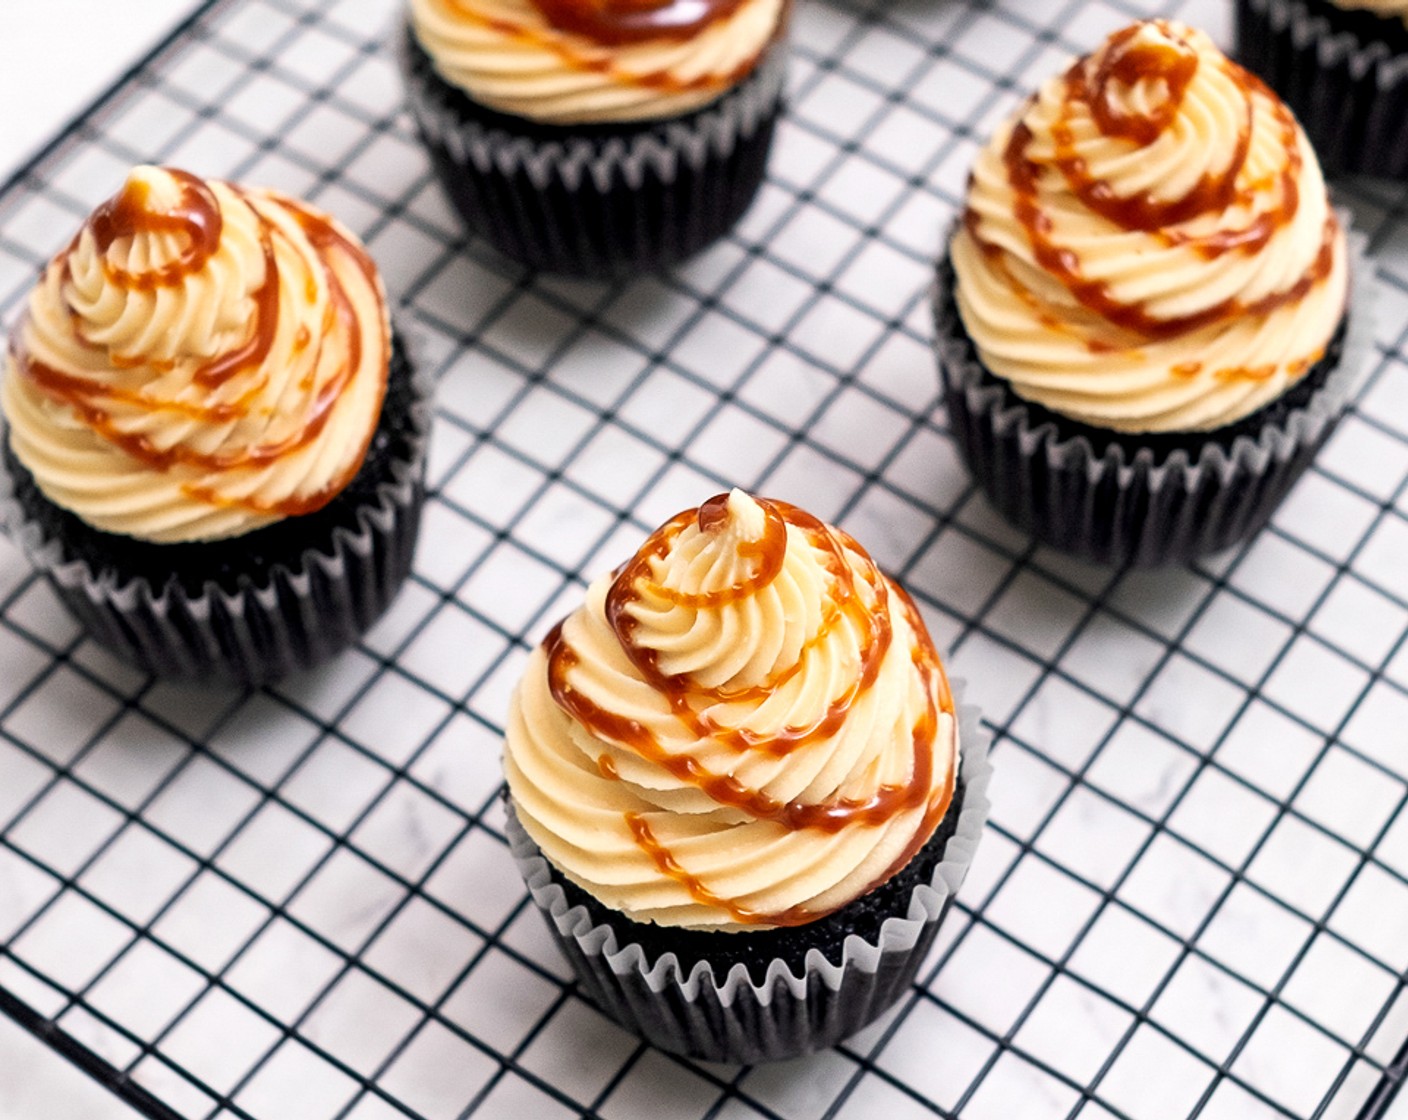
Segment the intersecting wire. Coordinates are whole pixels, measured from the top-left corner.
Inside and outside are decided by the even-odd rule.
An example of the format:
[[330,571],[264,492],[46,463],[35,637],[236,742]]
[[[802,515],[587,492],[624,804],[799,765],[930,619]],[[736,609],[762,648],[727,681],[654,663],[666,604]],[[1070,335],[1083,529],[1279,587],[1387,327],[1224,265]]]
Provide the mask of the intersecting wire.
[[[122,689],[86,663],[78,637],[58,645],[25,625],[17,608],[35,588],[26,578],[0,602],[0,625],[52,660],[0,713],[1,724],[64,668],[113,698],[115,710],[61,766],[10,730],[0,729],[4,743],[53,772],[0,828],[0,850],[53,877],[59,890],[0,946],[0,960],[63,995],[61,1010],[45,1015],[0,987],[0,1009],[157,1120],[179,1115],[139,1080],[151,1065],[176,1077],[219,1115],[252,1117],[236,1100],[283,1044],[297,1041],[356,1085],[339,1117],[370,1096],[403,1115],[416,1114],[380,1081],[428,1023],[448,1031],[500,1066],[462,1112],[472,1116],[509,1073],[571,1111],[584,1106],[525,1061],[526,1051],[576,994],[508,938],[526,908],[522,902],[496,924],[482,924],[445,905],[426,885],[460,842],[479,835],[500,841],[495,792],[468,809],[421,779],[415,766],[461,713],[488,739],[498,736],[497,713],[477,710],[475,693],[515,666],[527,641],[600,566],[598,558],[646,528],[635,513],[651,495],[685,477],[722,486],[742,481],[763,489],[800,452],[830,465],[848,496],[828,515],[842,521],[867,501],[882,500],[934,524],[896,573],[904,580],[941,534],[956,533],[1013,561],[981,605],[965,613],[914,588],[925,605],[958,626],[957,650],[976,634],[1036,663],[1038,671],[1010,714],[992,723],[1001,752],[1043,753],[1017,731],[1018,717],[1048,679],[1086,689],[1062,669],[1061,657],[1095,620],[1109,616],[1168,647],[1139,692],[1115,709],[1115,723],[1080,768],[1061,768],[1068,787],[1028,835],[993,826],[1018,855],[982,898],[961,900],[962,927],[934,959],[928,981],[939,975],[975,928],[1033,952],[987,916],[987,909],[1024,859],[1058,870],[1098,897],[1098,904],[1061,957],[1034,954],[1050,971],[1011,1027],[999,1036],[920,983],[891,1024],[865,1051],[842,1047],[854,1070],[826,1112],[836,1116],[866,1077],[878,1078],[937,1115],[957,1117],[1005,1053],[1017,1054],[1073,1093],[1072,1117],[1090,1101],[1125,1119],[1099,1088],[1136,1031],[1151,1028],[1205,1063],[1195,1041],[1177,1037],[1151,1015],[1160,994],[1189,956],[1248,983],[1197,945],[1202,928],[1182,935],[1140,915],[1178,943],[1179,955],[1142,1006],[1114,1001],[1129,1017],[1129,1029],[1091,1080],[1077,1080],[1025,1049],[1016,1036],[1056,979],[1089,986],[1069,965],[1075,948],[1109,908],[1140,914],[1116,893],[1217,751],[1199,751],[1178,794],[1155,819],[1085,781],[1118,725],[1145,722],[1134,705],[1175,651],[1215,594],[1238,594],[1226,570],[1205,573],[1207,598],[1170,641],[1118,606],[1115,574],[1095,594],[1043,566],[1039,551],[992,540],[962,516],[975,500],[970,488],[940,510],[886,474],[915,439],[944,435],[929,400],[899,401],[862,375],[892,335],[924,346],[921,292],[900,309],[878,310],[846,291],[844,274],[871,241],[922,262],[931,249],[898,243],[882,228],[909,198],[925,191],[953,212],[960,200],[932,180],[964,141],[982,141],[982,116],[1027,86],[1030,67],[1053,45],[1076,51],[1058,32],[1087,5],[1067,1],[1045,23],[978,3],[961,8],[947,29],[950,42],[985,16],[1030,43],[1002,72],[962,62],[991,85],[991,93],[957,121],[904,98],[911,83],[952,53],[946,43],[929,43],[910,73],[887,85],[849,65],[852,53],[871,30],[907,33],[880,2],[861,5],[851,29],[830,48],[800,47],[794,103],[836,74],[877,96],[877,108],[851,137],[798,117],[797,130],[833,151],[807,183],[791,183],[775,168],[772,188],[784,202],[755,235],[731,237],[723,271],[701,290],[689,271],[659,282],[693,306],[663,339],[646,344],[611,316],[617,290],[566,295],[444,231],[416,205],[429,183],[423,175],[392,200],[280,140],[319,106],[331,105],[367,130],[341,161],[344,166],[406,128],[398,113],[379,117],[339,96],[340,81],[384,46],[384,36],[338,24],[335,9],[268,0],[268,7],[294,17],[286,32],[256,52],[220,36],[218,19],[232,4],[209,3],[119,85],[89,122],[76,125],[5,187],[0,206],[43,193],[78,221],[88,207],[50,183],[49,169],[78,148],[99,148],[126,162],[160,160],[211,127],[244,141],[249,154],[222,173],[236,179],[273,153],[308,173],[311,199],[335,186],[376,213],[360,230],[368,238],[403,226],[443,246],[401,296],[412,317],[450,345],[434,353],[437,375],[449,378],[467,353],[485,354],[519,380],[490,416],[468,416],[442,400],[439,428],[456,436],[433,501],[490,542],[511,543],[556,580],[559,589],[517,627],[507,626],[462,594],[495,550],[489,547],[445,586],[417,574],[408,589],[434,606],[384,646],[362,645],[372,675],[329,713],[275,688],[269,698],[314,732],[274,781],[258,781],[207,747],[239,714],[241,697],[216,704],[198,735],[164,714],[149,682]],[[352,852],[405,894],[349,952],[278,899],[263,897],[219,863],[246,826],[274,805],[327,842],[327,850],[283,896],[292,900],[342,851]],[[910,1010],[929,1002],[993,1042],[992,1056],[949,1110],[918,1095],[875,1060]],[[851,159],[878,161],[859,140],[900,102],[951,135],[919,168],[881,167],[907,187],[868,225],[826,200],[825,185]],[[439,1000],[425,1001],[361,956],[415,899],[483,942]],[[370,1071],[356,1068],[311,1038],[306,1024],[340,982],[351,974],[368,975],[417,1011],[418,1021]],[[447,1014],[444,1001],[494,952],[562,990],[508,1054],[478,1039]],[[1148,836],[1112,885],[1089,881],[1055,861],[1037,845],[1077,788],[1111,800],[1149,826]],[[213,1088],[170,1056],[166,1042],[211,991],[218,991],[268,1027],[278,1040],[231,1088]],[[342,961],[301,1015],[284,1020],[245,995],[226,978],[258,938],[277,924],[290,927]],[[54,983],[15,946],[64,897],[77,897],[126,929],[127,943],[79,989]],[[99,1008],[92,994],[135,944],[154,945],[200,978],[200,986],[160,1032],[144,1038]],[[155,912],[136,922],[83,881],[130,825],[146,829],[184,857],[190,872]],[[256,797],[213,851],[199,852],[149,819],[147,812],[197,762],[252,788]],[[233,957],[216,968],[205,967],[157,928],[188,889],[213,879],[266,912]],[[17,826],[59,786],[73,786],[117,814],[124,823],[72,870],[50,868],[12,837]],[[362,846],[354,834],[394,790],[407,786],[460,821],[436,859],[409,878]],[[131,808],[86,779],[81,764],[134,712],[190,752]],[[407,760],[392,766],[346,732],[341,723],[379,680],[404,680],[437,701],[443,714]],[[1031,571],[1087,604],[1060,649],[1039,658],[988,625],[988,615],[1016,579]],[[349,823],[332,829],[286,794],[284,782],[330,744],[381,770],[382,788]],[[498,648],[463,695],[451,694],[404,665],[405,652],[445,612],[462,612]],[[830,365],[793,341],[793,331],[828,298],[882,328],[852,367]],[[748,389],[779,351],[821,369],[826,384],[807,416],[789,423],[748,402]],[[693,454],[711,424],[726,412],[775,431],[779,445],[750,479],[736,479]],[[589,419],[557,462],[542,463],[498,434],[520,408],[546,398],[568,403]],[[894,420],[895,442],[873,463],[811,439],[812,428],[834,405],[861,397]],[[535,477],[517,514],[500,523],[461,498],[452,480],[487,449]],[[1324,1031],[1280,997],[1282,986],[1321,935],[1364,953],[1312,915],[1309,934],[1232,1052],[1217,1065],[1192,1115],[1200,1115],[1218,1085],[1229,1080],[1278,1115],[1293,1114],[1231,1067],[1272,1006]],[[771,239],[808,208],[849,229],[856,242],[818,277],[769,252]],[[782,324],[765,330],[727,302],[730,289],[763,259],[813,290]],[[598,436],[622,431],[655,461],[632,492],[609,501],[574,477]],[[676,346],[708,316],[720,316],[761,339],[757,358],[708,377],[675,358]],[[421,299],[434,280],[467,254],[479,271],[502,280],[472,330],[445,320]],[[103,134],[103,116],[140,97],[162,97],[190,119],[154,151],[135,151]],[[638,365],[605,399],[552,379],[579,343],[604,337]],[[674,440],[630,418],[636,393],[666,377],[712,402]],[[534,545],[523,523],[548,500],[565,500],[591,512],[598,527],[570,562]],[[529,296],[570,323],[549,352],[532,362],[495,344],[493,329]],[[202,99],[162,81],[163,70],[191,42],[221,52],[243,70],[227,87]],[[305,97],[263,133],[222,110],[234,92],[271,75]],[[314,85],[280,63],[282,54],[312,27],[350,48],[348,60]],[[1219,906],[1237,886],[1260,890],[1245,873],[1272,830],[1292,809],[1299,787],[1280,799],[1259,844],[1235,867],[1181,840],[1228,875]],[[64,1029],[70,1014],[91,1020],[132,1048],[133,1056],[119,1069]],[[681,1063],[719,1092],[709,1117],[738,1100],[766,1117],[777,1114],[750,1093],[745,1079]],[[1359,1120],[1382,1120],[1408,1066],[1408,1042],[1364,1106]],[[1323,1114],[1351,1073],[1403,987],[1402,977],[1313,1115]],[[585,1108],[599,1107],[648,1053],[640,1044]],[[1381,230],[1408,221],[1408,195],[1396,200]],[[1361,850],[1340,899],[1370,861],[1378,839]],[[34,255],[0,231],[0,249],[18,258]],[[1288,618],[1287,646],[1306,631],[1305,619]],[[1313,554],[1316,548],[1279,527],[1268,530]],[[1349,558],[1324,557],[1346,578],[1355,578]],[[1402,637],[1364,687],[1381,681]],[[1394,505],[1365,494],[1381,507],[1368,536]],[[1404,356],[1404,336],[1378,362]],[[1403,589],[1374,587],[1403,606]],[[1279,656],[1247,696],[1258,697]],[[1129,17],[1143,13],[1121,0],[1113,5]],[[1404,813],[1401,800],[1379,837]]]

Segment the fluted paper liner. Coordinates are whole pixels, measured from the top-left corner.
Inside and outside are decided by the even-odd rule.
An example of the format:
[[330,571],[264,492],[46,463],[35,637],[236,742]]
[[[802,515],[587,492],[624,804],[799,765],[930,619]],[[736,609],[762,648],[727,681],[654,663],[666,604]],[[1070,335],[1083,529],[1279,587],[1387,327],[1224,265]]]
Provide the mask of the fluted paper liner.
[[1390,34],[1400,31],[1386,17],[1367,11],[1325,13],[1300,0],[1237,0],[1237,60],[1268,83],[1292,109],[1306,131],[1327,174],[1365,173],[1401,179],[1408,178],[1408,50],[1396,49],[1386,41],[1360,36],[1355,26],[1371,27],[1377,19]]
[[[989,810],[989,736],[980,727],[977,709],[957,704],[962,800],[949,808],[958,820],[930,879],[911,890],[906,911],[886,917],[873,940],[853,933],[845,938],[839,960],[830,960],[819,948],[808,949],[800,974],[780,959],[757,963],[763,980],[753,980],[747,965],[737,961],[720,976],[711,961],[700,959],[686,975],[673,950],[652,957],[642,946],[621,936],[633,922],[624,916],[611,925],[594,922],[586,908],[569,900],[554,870],[518,822],[509,799],[506,828],[512,854],[534,900],[585,989],[608,1015],[660,1048],[712,1061],[753,1062],[784,1059],[826,1048],[872,1023],[908,990],[972,862]],[[960,697],[963,682],[953,681],[954,695]]]
[[964,327],[952,294],[954,279],[948,256],[941,261],[933,295],[937,350],[952,434],[963,457],[989,500],[1008,520],[1052,546],[1096,562],[1148,566],[1185,562],[1241,543],[1261,528],[1328,438],[1359,385],[1372,343],[1373,268],[1366,255],[1366,238],[1349,231],[1350,285],[1340,360],[1304,405],[1266,423],[1256,435],[1239,434],[1225,447],[1212,432],[1194,455],[1180,448],[1160,457],[1147,446],[1130,454],[1125,448],[1138,445],[1140,436],[1111,432],[1111,443],[1098,450],[1084,433],[1059,440],[1052,423],[1036,421],[1027,405],[1002,379],[986,372]]
[[[228,587],[207,579],[196,593],[183,585],[179,571],[121,579],[115,569],[81,558],[65,558],[65,543],[28,514],[15,495],[15,479],[0,465],[0,523],[94,639],[128,662],[160,676],[257,684],[320,663],[354,642],[386,608],[410,571],[424,496],[425,455],[431,421],[431,382],[400,349],[405,337],[397,331],[390,376],[409,379],[404,431],[389,433],[405,441],[407,454],[388,463],[388,477],[376,485],[373,500],[355,510],[355,531],[337,525],[325,539],[269,566],[267,583],[241,575]],[[0,439],[8,438],[0,422]]]
[[759,190],[783,94],[787,43],[779,37],[751,74],[711,104],[677,118],[606,125],[545,125],[485,108],[442,79],[407,25],[401,34],[400,61],[410,109],[440,179],[468,227],[509,256],[528,266],[588,277],[615,277],[676,263],[714,242],[735,224]]

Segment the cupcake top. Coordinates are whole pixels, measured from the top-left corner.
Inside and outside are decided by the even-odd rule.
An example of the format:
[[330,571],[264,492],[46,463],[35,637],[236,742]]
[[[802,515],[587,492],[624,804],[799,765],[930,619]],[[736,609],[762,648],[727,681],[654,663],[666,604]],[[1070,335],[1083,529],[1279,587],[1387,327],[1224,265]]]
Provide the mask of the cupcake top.
[[548,124],[625,122],[674,117],[704,106],[749,75],[783,26],[789,0],[409,0],[414,33],[442,76],[481,105]]
[[1256,78],[1224,57],[1204,33],[1174,22],[1156,19],[1126,27],[1044,86],[995,135],[974,164],[964,219],[951,248],[960,313],[982,361],[1020,395],[1086,424],[1128,432],[1203,431],[1230,424],[1277,398],[1319,360],[1344,316],[1348,279],[1345,238],[1329,202],[1318,162],[1293,114]]
[[358,472],[379,417],[389,361],[390,334],[384,295],[374,266],[356,239],[332,219],[278,193],[203,180],[173,168],[137,167],[115,197],[96,209],[69,245],[48,264],[10,338],[7,368],[0,394],[13,450],[47,498],[99,529],[155,542],[206,541],[240,535],[289,516],[313,512],[331,500]]
[[958,751],[953,701],[939,660],[915,605],[848,535],[785,503],[756,499],[736,490],[676,516],[651,536],[627,565],[591,585],[584,602],[533,652],[509,713],[504,762],[519,821],[550,862],[599,900],[636,921],[728,931],[802,924],[834,911],[891,877],[923,846],[945,814],[954,790]]

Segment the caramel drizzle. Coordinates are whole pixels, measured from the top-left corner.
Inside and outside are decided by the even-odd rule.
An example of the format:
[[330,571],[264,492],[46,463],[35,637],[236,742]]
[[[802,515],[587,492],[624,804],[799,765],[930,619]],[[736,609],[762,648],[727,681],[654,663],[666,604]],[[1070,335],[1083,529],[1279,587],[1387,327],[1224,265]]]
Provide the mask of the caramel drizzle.
[[[1093,92],[1082,86],[1095,120],[1105,135],[1127,138],[1143,146],[1151,144],[1173,123],[1198,67],[1198,55],[1190,49],[1168,44],[1132,44],[1142,27],[1135,24],[1112,36],[1097,73]],[[1116,83],[1128,86],[1150,77],[1163,79],[1166,84],[1165,101],[1150,114],[1126,113],[1114,97]],[[1167,33],[1170,26],[1166,21],[1158,21],[1158,26]],[[1085,71],[1079,62],[1071,72]]]
[[[1210,261],[1232,251],[1253,254],[1293,220],[1299,209],[1299,176],[1303,163],[1294,116],[1259,80],[1227,59],[1221,66],[1245,97],[1245,113],[1230,164],[1220,173],[1207,173],[1180,199],[1160,200],[1147,193],[1121,198],[1108,181],[1095,178],[1079,153],[1072,122],[1078,105],[1086,105],[1102,133],[1148,146],[1171,128],[1199,63],[1195,52],[1168,44],[1131,44],[1143,25],[1133,25],[1113,37],[1098,68],[1079,60],[1064,76],[1066,95],[1063,116],[1053,125],[1054,165],[1074,194],[1089,208],[1122,230],[1155,233],[1168,245],[1186,245]],[[1152,340],[1164,340],[1245,315],[1261,316],[1298,301],[1333,271],[1338,225],[1332,213],[1326,219],[1320,249],[1310,268],[1289,287],[1249,303],[1232,297],[1197,313],[1171,318],[1158,317],[1145,302],[1121,302],[1106,283],[1085,276],[1078,254],[1054,241],[1052,218],[1040,207],[1039,190],[1043,167],[1027,156],[1035,135],[1024,121],[1013,128],[1003,158],[1015,198],[1015,216],[1031,244],[1036,262],[1090,312],[1123,331]],[[1257,201],[1265,182],[1238,188],[1251,148],[1254,97],[1268,100],[1288,159],[1276,178],[1276,206],[1255,216],[1246,227],[1197,236],[1172,228],[1207,213],[1222,212]],[[1165,81],[1168,99],[1146,117],[1122,112],[1115,102],[1115,83],[1129,84],[1140,79]],[[980,236],[980,217],[970,207],[964,214],[965,228],[1014,290],[1025,290],[1002,262],[1002,248]],[[1261,370],[1218,370],[1223,380],[1262,376]],[[1087,347],[1096,353],[1119,349],[1104,340],[1090,339]],[[1154,21],[1167,34],[1174,34],[1168,21]],[[1185,365],[1174,376],[1192,376]]]
[[[154,399],[140,391],[99,384],[61,371],[35,358],[26,343],[28,311],[11,337],[10,352],[16,370],[45,394],[68,405],[81,420],[112,445],[158,472],[183,465],[208,475],[268,466],[306,447],[324,431],[336,403],[361,365],[361,339],[355,306],[328,259],[333,250],[342,254],[376,287],[376,268],[363,249],[337,230],[329,219],[288,200],[287,205],[316,251],[328,285],[331,310],[309,370],[321,366],[323,349],[334,325],[347,342],[347,355],[309,404],[302,425],[282,440],[219,453],[205,453],[181,444],[161,449],[146,436],[121,430],[111,406],[122,403],[225,424],[243,418],[267,386],[267,374],[257,377],[236,400],[208,406]],[[217,248],[222,222],[216,197],[204,183],[185,172],[167,168],[182,186],[178,206],[162,214],[143,209],[149,194],[144,185],[129,183],[119,195],[96,210],[88,225],[102,254],[119,238],[152,232],[192,231],[190,245],[177,261],[151,274],[137,275],[104,262],[108,281],[125,290],[144,290],[153,284],[172,285],[199,270]],[[269,356],[278,326],[280,279],[272,238],[282,235],[260,211],[247,192],[229,185],[248,204],[258,223],[266,279],[255,292],[250,334],[243,342],[199,367],[192,375],[196,383],[213,388],[244,374],[258,374]],[[295,516],[316,511],[344,488],[359,468],[373,433],[367,432],[361,452],[340,475],[313,493],[271,502],[254,496],[230,497],[207,486],[189,483],[182,490],[193,499],[214,507],[243,509],[279,516]],[[117,369],[142,365],[142,358],[104,354]],[[68,276],[77,237],[55,264]],[[76,338],[88,349],[103,350],[75,329]],[[206,231],[215,230],[216,245],[206,245]],[[389,340],[383,327],[383,353],[389,352]],[[309,274],[310,297],[318,286]]]
[[[617,65],[609,54],[585,55],[569,41],[535,27],[485,15],[472,7],[472,0],[446,0],[458,19],[494,31],[513,41],[551,53],[569,70],[606,75],[615,84],[673,95],[719,90],[736,84],[753,71],[762,52],[750,56],[729,72],[705,74],[683,81],[667,69],[638,72]],[[658,17],[664,29],[647,35],[643,29],[650,24],[650,11],[643,6],[633,14],[627,13],[618,21],[605,10],[580,0],[532,0],[554,31],[574,33],[602,45],[626,45],[654,38],[687,38],[704,25],[730,16],[744,0],[698,0],[698,7],[708,9],[708,16],[698,24],[670,31],[662,16]],[[605,29],[618,23],[637,30],[620,32],[617,38],[610,37]],[[697,4],[674,0],[670,6],[691,11]],[[577,30],[572,21],[597,29],[600,34]],[[779,32],[786,19],[779,20]],[[665,6],[654,11],[667,12]]]
[[745,0],[531,0],[553,27],[608,45],[622,45],[657,39],[688,39],[709,25],[730,17]]
[[117,240],[143,233],[172,233],[184,238],[186,244],[179,258],[162,268],[141,273],[127,271],[104,259],[105,274],[110,282],[124,290],[150,290],[177,285],[187,276],[199,270],[218,249],[223,225],[217,201],[207,185],[194,175],[175,169],[166,169],[179,186],[180,199],[176,206],[167,212],[154,212],[150,207],[150,186],[145,182],[129,181],[117,195],[100,206],[89,218],[87,226],[94,238],[99,253],[103,257]]
[[[1092,82],[1088,65],[1077,61],[1065,75],[1067,114],[1053,126],[1057,166],[1074,192],[1088,208],[1125,230],[1159,231],[1210,212],[1224,212],[1236,203],[1251,201],[1252,191],[1237,192],[1237,182],[1249,156],[1253,119],[1253,101],[1246,95],[1232,159],[1221,173],[1206,173],[1183,198],[1160,201],[1149,192],[1127,197],[1118,196],[1108,181],[1094,178],[1080,155],[1072,126],[1074,106],[1085,104],[1104,136],[1128,139],[1144,147],[1154,144],[1173,124],[1200,62],[1195,51],[1166,44],[1132,44],[1142,26],[1136,24],[1113,36]],[[1267,241],[1276,226],[1259,218],[1247,231],[1222,231],[1191,243],[1210,259],[1239,247],[1249,252]],[[1301,162],[1294,119],[1279,103],[1275,109],[1290,158],[1281,176],[1282,204],[1289,220],[1298,206],[1298,174]],[[1116,85],[1130,86],[1141,79],[1165,81],[1167,98],[1148,115],[1128,114],[1116,104]],[[1239,68],[1228,62],[1222,68],[1244,94],[1248,90]],[[1009,148],[1009,161],[1023,157]]]
[[[775,579],[785,557],[788,525],[797,527],[823,556],[832,580],[833,611],[786,674],[789,678],[837,621],[848,617],[860,633],[861,664],[855,680],[812,723],[785,728],[769,738],[710,719],[703,711],[719,702],[766,696],[779,685],[779,679],[753,689],[730,692],[662,674],[655,651],[637,645],[632,637],[637,624],[626,608],[640,598],[642,585],[661,591],[651,577],[651,560],[666,556],[674,541],[692,521],[704,532],[718,531],[729,496],[721,494],[695,511],[685,511],[657,530],[617,575],[606,599],[606,617],[636,671],[664,697],[689,737],[738,751],[760,750],[777,757],[835,734],[858,698],[873,685],[893,636],[889,592],[893,590],[916,639],[910,655],[930,700],[912,731],[913,768],[908,782],[880,786],[866,798],[835,797],[818,803],[782,802],[742,784],[735,776],[711,772],[694,754],[672,752],[648,727],[597,704],[575,689],[568,678],[581,659],[565,638],[561,622],[544,640],[550,691],[559,707],[597,738],[620,745],[705,794],[714,802],[793,831],[812,829],[834,834],[850,827],[877,826],[928,803],[923,819],[902,856],[873,885],[884,881],[911,859],[941,821],[953,792],[953,774],[936,798],[932,794],[939,712],[954,714],[953,698],[943,669],[912,599],[885,579],[868,556],[849,536],[785,502],[759,500],[767,520],[763,538],[748,547],[757,564],[753,575],[729,588],[697,597],[701,604],[714,606],[755,595]],[[627,822],[638,845],[666,875],[680,883],[702,904],[727,911],[740,924],[793,925],[822,916],[801,906],[778,914],[761,914],[715,894],[687,872],[655,838],[642,814],[627,814]],[[861,562],[860,576],[874,593],[874,605],[868,608],[859,594],[848,552]],[[609,779],[620,778],[614,763],[602,755],[597,768]]]

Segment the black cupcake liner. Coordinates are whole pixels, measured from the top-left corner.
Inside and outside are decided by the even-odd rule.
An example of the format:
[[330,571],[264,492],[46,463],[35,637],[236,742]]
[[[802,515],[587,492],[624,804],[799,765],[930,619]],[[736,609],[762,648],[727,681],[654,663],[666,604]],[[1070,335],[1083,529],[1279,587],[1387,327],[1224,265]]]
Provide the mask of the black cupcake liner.
[[934,296],[937,353],[951,432],[962,456],[989,501],[1009,521],[1050,546],[1100,564],[1149,567],[1187,562],[1245,541],[1263,526],[1332,432],[1358,384],[1372,340],[1371,275],[1361,236],[1350,234],[1350,298],[1345,320],[1323,357],[1286,396],[1236,424],[1209,433],[1126,434],[1083,425],[1023,399],[983,364],[958,312],[952,266],[947,256],[940,262]]
[[532,268],[589,278],[616,278],[668,266],[688,258],[723,236],[745,212],[762,184],[776,120],[782,108],[786,51],[781,38],[772,44],[751,75],[711,104],[675,119],[605,125],[546,125],[483,107],[440,76],[408,25],[401,36],[399,57],[410,108],[437,175],[469,231],[483,237],[505,255]]
[[1408,178],[1408,31],[1401,21],[1361,10],[1347,11],[1326,0],[1236,0],[1236,56],[1239,62],[1264,80],[1289,105],[1305,129],[1327,174],[1363,173],[1399,179]]
[[92,637],[123,660],[155,675],[193,680],[262,683],[324,662],[354,642],[384,611],[410,572],[424,497],[425,454],[431,420],[429,380],[415,373],[398,334],[394,336],[386,397],[364,464],[349,485],[321,510],[223,541],[185,544],[156,544],[98,530],[47,499],[13,453],[1,427],[4,469],[0,471],[0,521]]
[[958,707],[961,764],[953,802],[935,834],[907,868],[874,891],[811,925],[768,931],[716,933],[673,929],[635,922],[607,908],[566,879],[538,850],[508,804],[506,829],[514,859],[555,940],[573,966],[583,990],[607,1015],[659,1048],[708,1061],[747,1063],[787,1059],[829,1047],[875,1021],[909,989],[972,862],[989,810],[988,739],[973,708]]

